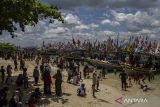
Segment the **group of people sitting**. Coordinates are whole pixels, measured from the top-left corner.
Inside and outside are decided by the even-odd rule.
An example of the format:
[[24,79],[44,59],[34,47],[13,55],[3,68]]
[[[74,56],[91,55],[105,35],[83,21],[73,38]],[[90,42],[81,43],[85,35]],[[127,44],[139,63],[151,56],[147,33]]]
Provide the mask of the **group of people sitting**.
[[67,69],[68,73],[68,77],[67,82],[70,83],[75,84],[73,85],[78,85],[80,82],[81,80],[82,82],[81,73],[79,69],[79,65],[80,66],[78,62],[77,63],[75,62],[70,62],[70,63]]

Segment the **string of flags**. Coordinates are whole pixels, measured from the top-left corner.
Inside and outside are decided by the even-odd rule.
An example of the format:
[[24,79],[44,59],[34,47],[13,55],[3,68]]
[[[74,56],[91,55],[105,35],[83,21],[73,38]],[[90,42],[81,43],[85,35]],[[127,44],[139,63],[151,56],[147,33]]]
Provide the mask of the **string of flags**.
[[99,51],[105,52],[104,51],[120,51],[137,52],[146,52],[154,54],[156,54],[160,53],[160,49],[159,42],[157,40],[150,38],[147,36],[129,36],[129,38],[127,39],[120,40],[119,36],[118,34],[117,38],[113,38],[109,37],[109,38],[101,42],[97,40],[93,41],[89,40],[84,40],[82,41],[78,39],[76,40],[72,35],[72,40],[67,42],[68,43],[58,42],[57,42],[45,44],[43,40],[43,47],[45,47],[46,49],[50,49],[67,50],[82,49],[86,50]]

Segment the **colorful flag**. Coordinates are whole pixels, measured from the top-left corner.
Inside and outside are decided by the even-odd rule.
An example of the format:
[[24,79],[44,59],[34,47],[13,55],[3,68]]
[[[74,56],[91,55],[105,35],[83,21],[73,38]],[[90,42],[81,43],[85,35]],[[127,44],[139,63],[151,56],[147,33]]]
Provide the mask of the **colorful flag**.
[[72,41],[75,46],[76,44],[75,40],[72,35]]
[[157,55],[160,51],[159,47],[159,43],[158,42],[157,47],[155,51],[155,52]]

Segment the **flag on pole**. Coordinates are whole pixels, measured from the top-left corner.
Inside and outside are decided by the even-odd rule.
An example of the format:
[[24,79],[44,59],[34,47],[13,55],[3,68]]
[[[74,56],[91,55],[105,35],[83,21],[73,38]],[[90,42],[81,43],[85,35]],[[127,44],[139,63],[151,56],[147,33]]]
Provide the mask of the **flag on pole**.
[[119,45],[119,33],[118,31],[117,38],[117,42],[116,46],[118,49]]
[[72,39],[73,45],[77,45],[76,44],[75,40],[72,35]]
[[43,47],[45,47],[45,44],[43,40]]
[[78,40],[77,42],[78,48],[80,48],[81,43],[79,39]]
[[156,54],[160,53],[159,44],[158,42],[157,47],[155,51],[155,55]]

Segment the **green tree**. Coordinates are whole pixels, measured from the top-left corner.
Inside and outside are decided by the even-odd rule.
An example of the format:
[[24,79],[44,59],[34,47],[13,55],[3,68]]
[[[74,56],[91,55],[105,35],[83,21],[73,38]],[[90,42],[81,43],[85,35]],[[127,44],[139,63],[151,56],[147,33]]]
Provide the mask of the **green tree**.
[[[2,32],[4,31],[8,31],[13,36],[15,31],[20,27],[23,32],[25,32],[25,25],[35,26],[39,21],[40,20],[44,19],[48,19],[50,23],[54,22],[54,20],[58,20],[62,22],[63,23],[64,21],[61,15],[61,14],[56,6],[51,5],[47,5],[43,4],[38,0],[0,0],[0,34],[4,33]],[[18,25],[20,26],[17,26]]]
[[16,46],[8,43],[1,43],[0,41],[0,51],[7,51],[5,50],[10,51],[15,51],[16,50]]

